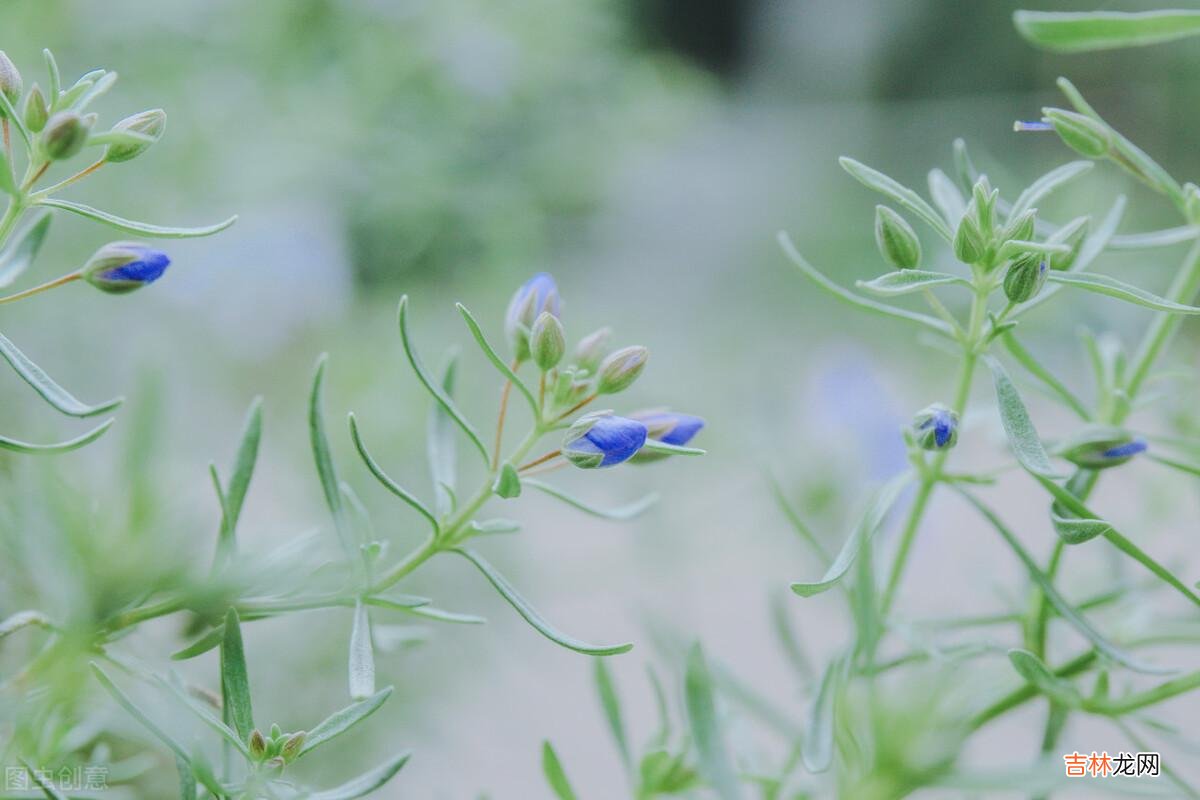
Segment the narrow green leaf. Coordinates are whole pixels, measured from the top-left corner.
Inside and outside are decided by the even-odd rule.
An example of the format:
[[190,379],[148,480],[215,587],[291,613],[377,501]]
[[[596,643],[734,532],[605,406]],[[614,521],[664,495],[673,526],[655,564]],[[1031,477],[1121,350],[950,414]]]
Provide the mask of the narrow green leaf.
[[1200,307],[1183,305],[1158,296],[1132,285],[1123,282],[1109,276],[1092,273],[1064,272],[1050,271],[1047,277],[1050,282],[1078,288],[1118,299],[1158,311],[1193,315],[1200,314]]
[[633,758],[626,734],[619,699],[605,660],[595,659],[593,673],[597,692],[605,718],[626,770],[631,772],[633,767]]
[[226,613],[221,651],[221,679],[223,702],[234,728],[244,741],[247,740],[254,727],[250,688],[239,619],[236,609],[231,607]]
[[[439,403],[434,403],[430,408],[427,421],[427,453],[435,497],[435,508],[439,519],[453,512],[454,505],[454,494],[457,478],[457,457],[452,418]],[[445,396],[452,399],[454,395],[457,371],[457,351],[453,350],[447,354],[439,383]]]
[[323,398],[323,383],[328,358],[327,354],[322,354],[319,358],[315,369],[309,401],[309,421],[310,443],[318,476],[326,502],[334,521],[339,541],[348,560],[358,563],[356,550],[350,536],[335,466],[332,457],[324,423]]
[[794,529],[814,551],[823,563],[828,566],[833,560],[821,541],[792,505],[786,496],[781,485],[772,474],[769,478],[776,503]]
[[228,521],[231,532],[236,528],[248,489],[257,461],[261,437],[262,423],[262,396],[254,398],[246,414],[230,480],[224,493],[230,516]]
[[394,481],[373,458],[367,449],[360,435],[354,413],[349,413],[348,418],[351,437],[361,458],[369,470],[383,486],[410,506],[428,520],[434,532],[438,531],[440,527],[437,519],[431,511],[417,498]]
[[90,665],[97,679],[105,689],[117,702],[121,706],[156,738],[172,750],[176,757],[190,763],[190,759],[186,751],[168,734],[159,727],[143,712],[130,699],[112,680],[107,674],[94,660]]
[[23,353],[7,338],[0,333],[0,353],[19,375],[49,404],[61,413],[71,416],[85,418],[112,410],[123,402],[123,398],[119,397],[98,405],[89,405],[81,402],[56,383],[36,364]]
[[545,637],[564,647],[587,655],[606,656],[624,653],[632,649],[632,643],[612,645],[597,645],[588,643],[560,632],[551,625],[517,593],[510,583],[477,553],[467,548],[454,548],[451,552],[456,552],[472,563],[485,577],[509,604],[533,627]]
[[1041,570],[1036,562],[994,512],[964,488],[958,485],[951,486],[976,508],[1000,535],[1025,567],[1030,576],[1062,618],[1095,646],[1097,650],[1131,670],[1146,674],[1171,674],[1174,670],[1141,662],[1119,648],[1100,633],[1057,591],[1052,582]]
[[940,169],[935,168],[928,173],[927,180],[931,198],[946,220],[950,228],[955,228],[965,212],[966,202],[961,192],[948,175]]
[[1109,248],[1113,250],[1139,250],[1165,247],[1194,240],[1200,236],[1200,226],[1187,225],[1178,227],[1148,232],[1113,236],[1109,243]]
[[849,157],[841,157],[838,162],[849,174],[866,186],[892,199],[923,219],[936,232],[949,242],[953,240],[953,233],[947,224],[929,204],[914,191],[902,185],[888,176]]
[[395,757],[376,768],[338,787],[308,795],[309,800],[352,800],[368,795],[388,782],[409,760],[411,753],[405,752]]
[[[19,189],[14,179],[13,169],[7,154],[1,147],[0,150],[0,191],[15,198],[19,196]],[[4,263],[0,260],[0,264]]]
[[51,110],[55,110],[56,106],[61,90],[61,82],[60,71],[54,56],[48,48],[43,48],[43,56],[49,76],[49,92],[47,96],[47,101],[51,106]]
[[53,784],[45,780],[41,771],[35,769],[25,760],[18,757],[18,761],[26,771],[37,786],[49,800],[67,800],[66,796],[60,793]]
[[1023,678],[1048,697],[1057,703],[1072,709],[1079,708],[1083,702],[1083,698],[1075,687],[1068,681],[1055,675],[1044,662],[1033,653],[1023,649],[1010,649],[1007,654],[1014,668]]
[[685,678],[685,701],[690,729],[699,757],[700,770],[721,800],[736,800],[740,795],[735,769],[728,753],[716,710],[712,678],[702,649],[698,643],[693,645],[688,654]]
[[32,610],[24,610],[12,614],[0,621],[0,640],[24,628],[31,627],[53,628],[50,619],[40,611]]
[[802,257],[786,233],[780,232],[777,238],[785,254],[804,275],[829,293],[847,303],[875,313],[916,323],[945,336],[953,337],[953,329],[944,322],[924,314],[917,313],[887,305],[855,294],[837,284],[819,271]]
[[1040,200],[1051,192],[1073,179],[1091,170],[1095,162],[1081,160],[1067,163],[1056,168],[1039,177],[1019,195],[1008,214],[1008,220],[1015,220],[1027,211],[1035,207]]
[[1007,332],[1000,337],[1006,348],[1021,365],[1055,394],[1084,421],[1090,420],[1090,413],[1080,400],[1030,353],[1022,346],[1011,332]]
[[320,745],[339,736],[371,715],[389,698],[393,691],[393,687],[389,686],[364,699],[354,703],[334,713],[308,732],[298,756],[303,756]]
[[538,401],[532,392],[516,374],[513,370],[497,353],[487,340],[479,325],[470,312],[463,304],[457,302],[456,307],[466,322],[473,337],[485,355],[501,374],[517,388],[527,400],[535,419],[540,419],[540,411]]
[[806,768],[810,773],[821,773],[827,771],[832,765],[834,753],[834,727],[836,704],[846,672],[847,662],[844,657],[838,657],[829,663],[823,673],[817,694],[813,699],[807,718],[806,733],[801,744],[801,755]]
[[694,456],[705,455],[707,451],[699,448],[680,446],[667,443],[652,439],[647,439],[641,449],[646,451],[670,455],[685,455]]
[[1187,463],[1153,453],[1148,453],[1145,457],[1152,461],[1193,476],[1200,477],[1200,465]]
[[1079,52],[1151,45],[1200,34],[1200,11],[1170,10],[1127,13],[1111,11],[1077,12],[1046,12],[1019,10],[1014,13],[1014,23],[1019,33],[1028,41],[1037,46],[1060,52]]
[[410,364],[418,379],[435,400],[459,427],[480,453],[485,465],[490,465],[490,455],[475,429],[457,407],[447,393],[431,380],[412,344],[407,319],[408,296],[401,297],[398,308],[398,322],[403,348]]
[[1099,536],[1105,535],[1111,529],[1111,525],[1103,520],[1081,518],[1065,515],[1058,503],[1051,506],[1050,516],[1052,524],[1057,534],[1066,544],[1073,545],[1081,544]]
[[355,604],[350,640],[348,666],[348,683],[350,697],[355,700],[362,700],[375,694],[375,670],[374,655],[369,615],[362,601]]
[[185,689],[156,675],[156,682],[175,696],[183,705],[203,722],[242,754],[246,759],[252,759],[249,751],[238,734],[223,722],[209,709],[188,694]]
[[0,254],[0,288],[9,286],[31,266],[45,240],[52,217],[50,213],[42,213],[13,238]]
[[180,784],[180,794],[181,800],[196,800],[197,796],[197,785],[195,776],[192,769],[192,765],[177,756],[176,757],[176,766]]
[[429,605],[432,601],[428,598],[405,594],[389,594],[372,596],[364,598],[363,602],[368,605],[396,610],[407,610]]
[[559,759],[550,742],[544,740],[542,754],[542,765],[543,773],[557,800],[577,800],[577,796],[571,786]]
[[0,436],[0,449],[34,455],[57,454],[69,452],[85,446],[96,440],[106,432],[113,423],[114,419],[109,419],[95,428],[80,436],[73,439],[58,443],[46,444],[34,444],[6,437]]
[[657,493],[651,493],[632,503],[610,509],[603,509],[592,505],[570,494],[559,488],[536,479],[527,477],[521,481],[524,486],[533,487],[586,513],[600,518],[619,521],[629,520],[638,516],[656,503],[660,497]]
[[1068,254],[1072,248],[1064,244],[1046,241],[1042,242],[1027,240],[1010,239],[1004,242],[998,252],[998,259],[1013,259],[1027,253],[1054,254]]
[[170,655],[171,660],[181,661],[191,659],[209,651],[221,644],[224,639],[224,626],[221,625],[204,634],[188,645]]
[[123,232],[155,238],[172,239],[192,238],[210,236],[226,229],[235,223],[238,219],[236,215],[214,225],[192,228],[159,226],[127,219],[81,204],[55,198],[44,198],[37,201],[39,205],[68,211]]
[[495,518],[482,521],[472,521],[469,526],[470,530],[475,534],[482,535],[486,535],[507,534],[519,532],[521,528],[520,523],[513,520],[501,518]]
[[863,546],[868,546],[871,539],[884,520],[887,514],[911,479],[911,473],[905,472],[893,478],[877,491],[865,513],[822,578],[815,582],[796,582],[791,584],[792,591],[803,597],[808,597],[824,592],[833,586],[844,577]]
[[87,147],[116,145],[154,145],[157,140],[153,137],[130,130],[111,130],[89,136],[86,143]]
[[404,609],[407,613],[427,619],[454,624],[485,624],[487,620],[480,616],[449,611],[431,606],[422,606]]
[[877,294],[885,296],[903,295],[924,290],[934,286],[948,284],[959,284],[969,287],[971,283],[964,278],[951,274],[913,269],[906,269],[888,273],[869,281],[856,281],[857,286]]
[[1004,428],[1016,458],[1026,469],[1036,475],[1055,477],[1056,473],[1049,461],[1041,441],[1017,390],[1003,366],[993,357],[983,356],[993,375],[999,411]]

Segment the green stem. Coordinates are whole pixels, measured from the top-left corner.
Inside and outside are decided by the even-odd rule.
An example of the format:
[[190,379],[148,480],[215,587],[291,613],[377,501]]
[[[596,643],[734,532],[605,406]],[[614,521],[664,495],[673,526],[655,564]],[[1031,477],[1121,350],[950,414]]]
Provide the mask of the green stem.
[[78,270],[37,286],[4,297],[0,297],[0,304],[5,304],[27,298],[80,279],[82,278],[82,274]]
[[[1176,314],[1162,314],[1157,316],[1147,331],[1133,360],[1126,389],[1130,402],[1130,408],[1159,356],[1181,324],[1184,317]],[[1200,240],[1189,251],[1166,296],[1169,300],[1179,303],[1189,303],[1200,290]],[[1120,425],[1127,411],[1113,422]]]

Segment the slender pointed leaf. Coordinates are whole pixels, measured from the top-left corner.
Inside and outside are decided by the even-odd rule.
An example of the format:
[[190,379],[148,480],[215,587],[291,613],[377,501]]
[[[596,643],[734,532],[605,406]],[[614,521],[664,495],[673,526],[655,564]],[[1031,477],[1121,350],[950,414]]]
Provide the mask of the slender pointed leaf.
[[196,800],[197,796],[197,785],[195,776],[192,769],[192,765],[177,756],[175,760],[180,783],[180,794],[181,800]]
[[1079,160],[1062,165],[1048,172],[1037,179],[1019,195],[1008,214],[1008,219],[1015,220],[1027,211],[1035,207],[1041,199],[1062,185],[1092,169],[1094,161]]
[[[18,761],[28,774],[34,783],[43,793],[50,800],[67,800],[66,796],[61,793],[53,784],[45,779],[44,774],[41,770],[35,770],[28,762],[23,759],[18,757]],[[6,783],[9,776],[6,774]]]
[[348,418],[351,437],[361,458],[369,470],[385,488],[401,499],[429,521],[434,532],[438,531],[440,526],[436,517],[421,501],[394,481],[375,460],[367,449],[360,435],[354,414],[350,413]]
[[887,305],[868,298],[862,297],[840,286],[819,271],[802,257],[786,233],[780,232],[777,238],[785,254],[804,275],[829,293],[847,303],[879,314],[916,323],[945,336],[953,337],[953,330],[945,322],[926,315]]
[[355,700],[362,700],[375,694],[375,667],[371,628],[368,612],[362,602],[358,602],[355,606],[349,648],[348,683],[350,697]]
[[[453,512],[454,505],[454,494],[457,478],[457,454],[453,428],[453,420],[439,403],[434,403],[429,410],[427,425],[427,454],[435,495],[435,508],[439,519]],[[439,384],[444,394],[452,399],[454,395],[457,371],[457,350],[452,350],[446,357]]]
[[234,468],[224,494],[230,517],[228,521],[231,531],[236,527],[257,462],[262,430],[262,396],[253,399],[246,415],[234,463]]
[[549,741],[543,741],[542,764],[543,773],[557,800],[577,800],[577,796],[571,786],[559,759],[553,747]]
[[38,205],[65,210],[126,233],[155,238],[172,239],[193,238],[210,236],[226,229],[235,223],[238,219],[236,215],[214,225],[190,228],[159,226],[127,219],[81,204],[55,198],[44,198],[37,201]]
[[1014,668],[1025,680],[1054,701],[1069,708],[1078,708],[1083,704],[1083,699],[1079,692],[1069,681],[1054,674],[1044,662],[1033,653],[1023,649],[1010,649],[1007,654]]
[[485,355],[501,374],[517,388],[527,400],[535,419],[540,418],[539,404],[533,393],[516,374],[512,369],[497,353],[487,340],[482,330],[468,309],[459,302],[456,307],[465,320],[472,335]]
[[885,274],[869,281],[857,281],[856,285],[873,293],[885,296],[897,296],[925,290],[934,286],[949,284],[959,284],[970,287],[970,282],[963,278],[952,274],[913,269],[905,269]]
[[608,726],[626,770],[631,772],[633,767],[633,759],[622,717],[620,701],[613,683],[611,674],[604,659],[595,659],[593,674],[597,692]]
[[50,213],[42,213],[30,224],[14,237],[0,255],[0,288],[9,286],[31,266],[45,239],[52,217]]
[[224,706],[228,711],[230,722],[245,742],[254,728],[250,688],[238,613],[233,607],[225,614],[224,635],[221,648],[221,681]]
[[721,800],[737,800],[740,796],[735,769],[727,749],[716,710],[712,678],[702,649],[698,643],[689,650],[685,676],[685,700],[690,730],[698,752],[700,769]]
[[111,426],[115,420],[109,419],[90,431],[76,438],[62,442],[49,444],[40,444],[30,443],[6,437],[0,436],[0,449],[34,455],[58,454],[73,451],[93,442],[102,436]]
[[[1122,219],[1126,205],[1126,197],[1118,196],[1100,224],[1084,240],[1076,257],[1067,271],[1058,274],[1072,274],[1084,271],[1107,247]],[[1046,302],[1064,288],[1062,284],[1049,284],[1031,300],[1021,305],[1019,313],[1023,313]]]
[[390,594],[366,597],[363,601],[366,605],[392,609],[407,610],[427,606],[432,602],[429,598],[405,594]]
[[585,642],[558,631],[548,622],[514,589],[510,583],[477,553],[467,548],[456,548],[452,550],[464,557],[476,567],[511,606],[533,627],[545,637],[564,647],[587,655],[606,656],[624,653],[632,649],[632,642],[614,645],[596,645]]
[[486,618],[480,616],[449,611],[431,606],[422,606],[403,609],[406,613],[432,620],[454,624],[486,624]]
[[250,752],[237,733],[223,722],[209,709],[187,694],[184,689],[165,679],[155,675],[156,682],[175,696],[183,705],[203,722],[242,754],[246,759],[251,759]]
[[94,660],[89,664],[98,680],[105,689],[116,701],[123,708],[154,736],[169,748],[179,758],[190,763],[190,759],[186,751],[168,734],[164,731],[133,703],[131,699],[116,685],[108,675]]
[[1159,311],[1192,315],[1200,313],[1200,307],[1186,305],[1174,302],[1106,275],[1092,273],[1064,272],[1050,271],[1047,277],[1050,282],[1082,289]]
[[1113,250],[1139,250],[1171,246],[1177,244],[1191,241],[1200,236],[1200,226],[1188,225],[1178,227],[1148,232],[1113,236],[1109,243],[1109,248]]
[[325,500],[333,518],[339,541],[348,560],[358,564],[356,550],[350,536],[335,466],[332,458],[325,427],[323,405],[323,383],[328,358],[327,354],[322,354],[318,360],[313,379],[309,402],[309,421],[310,443],[317,472]]
[[685,455],[694,456],[705,455],[707,451],[700,448],[689,447],[674,445],[664,442],[648,438],[643,445],[641,449],[649,452],[659,453],[667,455]]
[[902,185],[886,175],[849,157],[841,157],[838,162],[849,174],[866,186],[892,199],[923,219],[936,232],[948,241],[953,241],[953,233],[947,224],[929,204],[914,191]]
[[927,180],[931,198],[946,220],[950,228],[955,228],[965,212],[966,202],[960,190],[946,173],[939,169],[935,168],[928,173]]
[[119,397],[97,405],[89,405],[81,402],[56,383],[35,363],[22,352],[6,337],[0,334],[0,353],[19,375],[24,380],[49,404],[57,410],[69,416],[84,418],[107,412],[117,407],[123,402],[124,398]]
[[1011,332],[1007,332],[1000,337],[1006,348],[1022,366],[1045,385],[1056,395],[1084,421],[1090,420],[1090,413],[1080,400],[1027,350],[1023,347]]
[[993,357],[983,356],[993,375],[999,412],[1004,429],[1016,458],[1027,470],[1036,475],[1055,477],[1056,473],[1051,464],[1026,408],[1015,386],[1002,365]]
[[593,516],[611,520],[623,521],[637,517],[656,503],[660,496],[656,493],[651,493],[632,503],[610,509],[605,509],[594,506],[570,494],[559,488],[536,479],[527,477],[521,481],[524,486],[532,487],[566,503],[571,506]]
[[303,756],[320,745],[339,736],[371,715],[389,698],[393,691],[393,687],[388,686],[368,697],[352,704],[334,713],[308,732],[298,756]]
[[829,663],[823,673],[816,696],[814,697],[808,713],[806,731],[801,746],[801,753],[806,769],[812,773],[821,773],[827,771],[832,764],[834,753],[834,734],[835,706],[845,675],[847,664],[845,657],[839,657]]
[[889,480],[875,495],[863,516],[822,578],[815,582],[796,582],[791,584],[792,591],[803,597],[809,597],[823,592],[835,585],[844,577],[862,548],[869,545],[870,540],[883,522],[887,514],[911,479],[911,473],[905,472]]
[[309,800],[352,800],[368,795],[388,782],[409,760],[411,753],[405,752],[395,757],[376,768],[338,787],[308,795]]
[[480,438],[478,433],[442,388],[431,380],[412,344],[407,319],[408,298],[406,294],[401,298],[398,308],[398,322],[403,348],[410,364],[418,379],[435,400],[459,427],[479,452],[485,464],[490,464],[490,454]]
[[1151,45],[1200,34],[1200,12],[1183,10],[1136,12],[1097,11],[1089,12],[1047,12],[1019,10],[1014,13],[1014,23],[1019,33],[1030,43],[1051,50],[1062,52],[1079,52]]
[[170,655],[171,660],[181,661],[191,659],[218,647],[224,641],[224,626],[221,625],[204,634],[188,645]]

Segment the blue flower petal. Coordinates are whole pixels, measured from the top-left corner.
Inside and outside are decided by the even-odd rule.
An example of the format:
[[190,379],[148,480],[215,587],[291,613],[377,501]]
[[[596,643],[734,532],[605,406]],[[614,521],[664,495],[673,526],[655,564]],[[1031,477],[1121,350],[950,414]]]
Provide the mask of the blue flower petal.
[[1143,440],[1138,439],[1109,449],[1102,453],[1102,458],[1111,459],[1128,458],[1145,451],[1148,447],[1147,443]]
[[619,416],[604,416],[597,419],[590,429],[583,435],[564,446],[564,450],[578,454],[603,455],[599,467],[611,467],[626,461],[638,452],[647,440],[647,427],[640,422]]

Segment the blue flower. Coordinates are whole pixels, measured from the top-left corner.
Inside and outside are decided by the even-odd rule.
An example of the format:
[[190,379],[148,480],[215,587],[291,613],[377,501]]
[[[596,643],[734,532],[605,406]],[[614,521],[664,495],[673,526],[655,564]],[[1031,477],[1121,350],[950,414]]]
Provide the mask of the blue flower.
[[958,436],[959,417],[954,411],[939,403],[935,403],[918,413],[913,424],[918,445],[926,450],[942,450],[951,448],[956,444]]
[[609,412],[597,412],[580,418],[568,430],[562,446],[563,455],[574,465],[584,469],[611,467],[629,460],[643,447],[648,435],[647,426],[639,421],[613,415]]
[[1054,130],[1053,125],[1048,122],[1037,120],[1039,121],[1015,121],[1013,127],[1015,132],[1041,132]]
[[506,313],[505,330],[512,345],[514,353],[519,360],[524,360],[529,356],[528,347],[530,328],[542,312],[548,312],[555,317],[559,317],[561,302],[555,281],[549,274],[543,272],[535,275],[523,284],[512,297]]
[[1060,451],[1061,456],[1080,467],[1090,469],[1103,469],[1124,464],[1136,455],[1147,450],[1147,443],[1121,429],[1105,427],[1089,427],[1062,444]]
[[1135,440],[1110,448],[1102,453],[1102,457],[1106,459],[1126,459],[1143,452],[1149,447],[1144,440]]
[[[705,421],[699,417],[660,409],[635,412],[629,417],[646,425],[650,439],[677,446],[685,446],[705,425]],[[645,463],[665,458],[669,454],[643,450],[634,455],[633,461],[637,463]]]
[[170,259],[166,253],[141,244],[126,242],[114,242],[103,246],[94,254],[81,271],[82,278],[103,291],[111,293],[127,293],[155,281],[163,275],[170,263]]

